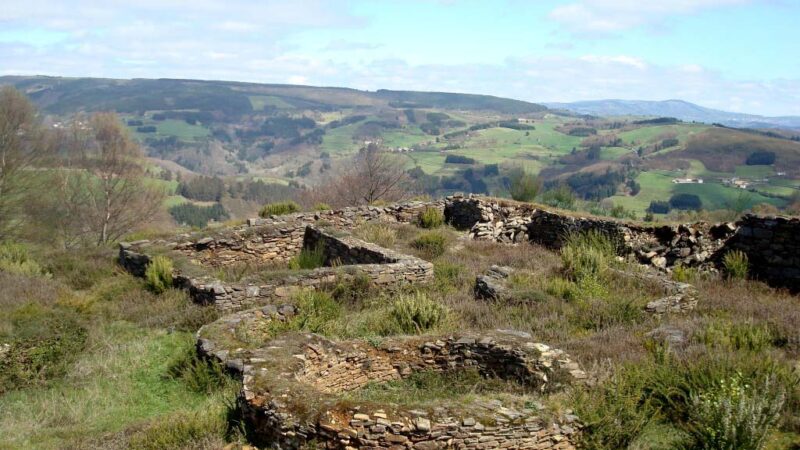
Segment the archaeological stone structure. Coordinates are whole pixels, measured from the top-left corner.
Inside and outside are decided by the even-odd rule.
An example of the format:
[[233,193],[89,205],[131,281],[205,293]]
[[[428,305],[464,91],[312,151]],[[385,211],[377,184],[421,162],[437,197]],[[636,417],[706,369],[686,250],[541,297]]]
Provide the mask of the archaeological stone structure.
[[[747,216],[737,223],[652,226],[541,209],[534,205],[482,197],[457,195],[435,202],[411,202],[383,207],[362,207],[252,219],[246,225],[204,234],[187,234],[165,239],[120,244],[119,263],[132,274],[143,276],[149,262],[159,254],[175,260],[174,285],[187,289],[193,301],[218,308],[227,314],[197,331],[197,349],[200,356],[219,363],[243,380],[238,402],[245,420],[259,442],[270,448],[299,449],[310,445],[326,449],[574,449],[581,424],[571,411],[547,412],[529,396],[483,394],[469,401],[404,402],[400,404],[364,400],[358,394],[369,385],[400,381],[423,371],[445,374],[468,370],[517,384],[535,396],[586,380],[586,374],[564,352],[534,341],[528,334],[499,329],[489,333],[385,338],[377,342],[354,340],[334,342],[318,335],[293,331],[290,323],[301,312],[291,298],[299,290],[320,288],[359,277],[384,289],[429,282],[433,277],[432,263],[357,239],[347,232],[367,222],[414,223],[425,208],[440,209],[451,226],[466,231],[466,238],[513,244],[534,243],[557,250],[571,233],[593,230],[609,235],[621,256],[629,256],[643,264],[642,270],[615,274],[654,284],[664,294],[645,307],[652,314],[686,313],[697,305],[697,292],[691,285],[672,281],[666,275],[677,264],[717,271],[726,252],[738,249],[749,256],[751,275],[775,285],[797,290],[800,286],[800,219]],[[475,297],[491,301],[505,301],[515,269],[494,265],[475,280]],[[288,263],[304,249],[321,251],[324,267],[308,270],[288,270]],[[237,278],[222,275],[243,268],[250,268]],[[677,334],[666,329],[668,339]]]
[[472,449],[505,448],[534,449],[574,449],[571,438],[579,429],[577,418],[569,414],[545,421],[537,405],[489,398],[467,403],[439,401],[434,404],[415,404],[411,398],[408,405],[386,404],[354,400],[349,396],[369,383],[396,381],[422,371],[447,372],[472,369],[488,377],[501,377],[531,388],[535,392],[553,391],[568,383],[585,379],[586,375],[564,352],[532,341],[528,334],[501,330],[479,335],[391,338],[374,345],[361,340],[334,342],[313,334],[290,333],[269,340],[267,345],[258,345],[258,335],[270,321],[290,319],[291,310],[279,307],[266,310],[262,308],[232,314],[198,331],[198,349],[201,354],[219,361],[243,379],[243,387],[239,400],[243,413],[259,439],[277,448],[296,449],[310,442],[327,449],[386,448],[442,449],[447,448]]
[[[406,255],[336,232],[323,230],[310,225],[296,225],[297,228],[277,228],[268,225],[254,227],[219,237],[208,237],[176,243],[148,242],[120,244],[120,264],[134,274],[143,275],[150,258],[148,252],[163,251],[174,257],[184,256],[196,262],[198,275],[185,273],[179,269],[173,272],[173,285],[187,289],[194,302],[213,305],[222,311],[232,311],[285,299],[301,289],[315,289],[362,276],[376,286],[387,288],[404,284],[425,283],[433,278],[433,267],[431,263],[412,256]],[[324,256],[325,267],[305,271],[265,267],[262,272],[245,277],[238,281],[223,281],[209,274],[215,267],[235,264],[251,263],[258,267],[270,263],[284,262],[299,253],[303,247],[310,249],[321,248]],[[295,243],[301,235],[300,244]]]

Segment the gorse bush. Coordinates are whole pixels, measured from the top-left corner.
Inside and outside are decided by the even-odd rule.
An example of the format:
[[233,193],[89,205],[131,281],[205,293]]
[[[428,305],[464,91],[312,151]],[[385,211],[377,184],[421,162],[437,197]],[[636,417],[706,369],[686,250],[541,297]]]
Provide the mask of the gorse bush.
[[265,218],[274,215],[283,215],[293,213],[300,211],[300,206],[296,202],[292,201],[285,201],[283,202],[277,202],[268,204],[262,207],[262,208],[259,212],[259,216]]
[[421,235],[411,242],[411,246],[421,252],[426,256],[430,258],[435,258],[443,254],[446,249],[446,239],[445,235],[439,232],[429,232]]
[[324,265],[325,261],[324,247],[322,245],[318,245],[313,248],[303,248],[300,253],[289,261],[289,268],[293,270],[300,270],[313,269],[321,267]]
[[147,266],[145,272],[145,283],[148,289],[155,293],[159,294],[172,287],[173,267],[173,263],[168,257],[158,255],[154,257]]
[[32,276],[47,275],[46,271],[30,256],[27,248],[20,244],[9,242],[4,242],[0,244],[0,271],[4,271],[21,275]]
[[725,254],[722,261],[726,276],[730,279],[746,279],[749,269],[749,261],[747,256],[743,251],[733,250],[735,251],[730,251]]
[[390,310],[390,316],[402,332],[410,334],[415,333],[420,333],[433,328],[440,324],[445,319],[446,311],[445,307],[421,292],[418,291],[411,294],[403,294],[394,302]]
[[560,253],[565,272],[573,281],[580,281],[585,278],[600,279],[604,276],[608,268],[613,261],[616,254],[615,246],[605,234],[592,230],[586,232],[572,234],[567,237]]
[[419,213],[417,220],[418,225],[422,228],[430,229],[437,228],[443,225],[445,220],[443,212],[437,208],[428,207]]

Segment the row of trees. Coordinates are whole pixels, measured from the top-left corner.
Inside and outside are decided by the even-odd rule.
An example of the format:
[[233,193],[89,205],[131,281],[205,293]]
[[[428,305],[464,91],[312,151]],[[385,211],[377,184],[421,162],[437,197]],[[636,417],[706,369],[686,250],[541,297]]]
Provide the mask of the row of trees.
[[[48,129],[42,126],[35,108],[23,94],[10,87],[5,87],[0,92],[0,238],[9,238],[33,229],[40,230],[47,238],[57,239],[65,245],[91,244],[102,245],[116,240],[139,225],[152,219],[162,204],[166,192],[146,180],[141,150],[114,113],[97,113],[88,118],[78,117],[65,129]],[[26,227],[30,222],[37,226]]]

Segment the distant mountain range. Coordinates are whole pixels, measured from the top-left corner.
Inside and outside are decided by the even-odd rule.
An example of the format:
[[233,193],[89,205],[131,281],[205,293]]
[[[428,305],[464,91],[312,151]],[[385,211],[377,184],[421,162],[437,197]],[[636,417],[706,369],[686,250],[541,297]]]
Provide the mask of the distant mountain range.
[[771,117],[749,114],[728,112],[704,107],[688,102],[680,100],[650,101],[609,99],[607,100],[583,101],[567,103],[544,103],[549,108],[568,110],[575,113],[602,116],[645,116],[672,117],[685,121],[693,121],[707,123],[719,123],[727,126],[743,128],[787,128],[800,129],[800,117],[796,116]]

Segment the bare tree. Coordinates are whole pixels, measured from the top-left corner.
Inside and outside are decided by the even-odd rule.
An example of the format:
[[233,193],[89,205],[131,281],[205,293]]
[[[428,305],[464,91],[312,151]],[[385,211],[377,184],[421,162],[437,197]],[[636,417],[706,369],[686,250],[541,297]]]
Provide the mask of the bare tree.
[[48,151],[43,139],[35,108],[24,94],[11,87],[3,87],[0,91],[0,239],[9,236],[22,224],[23,213],[22,209],[26,200],[26,196],[33,187],[37,177],[29,171]]
[[354,160],[351,167],[338,178],[318,189],[332,198],[331,203],[343,205],[353,205],[372,204],[379,201],[385,201],[389,202],[407,199],[411,194],[409,188],[409,180],[400,161],[392,155],[381,151],[374,145],[361,150]]
[[165,193],[146,182],[141,149],[130,137],[117,116],[112,113],[97,113],[87,120],[79,117],[74,120],[71,128],[60,135],[62,159],[53,179],[53,200],[46,209],[49,225],[57,233],[66,246],[91,242],[102,245],[116,240],[139,225],[150,221],[160,209]]

